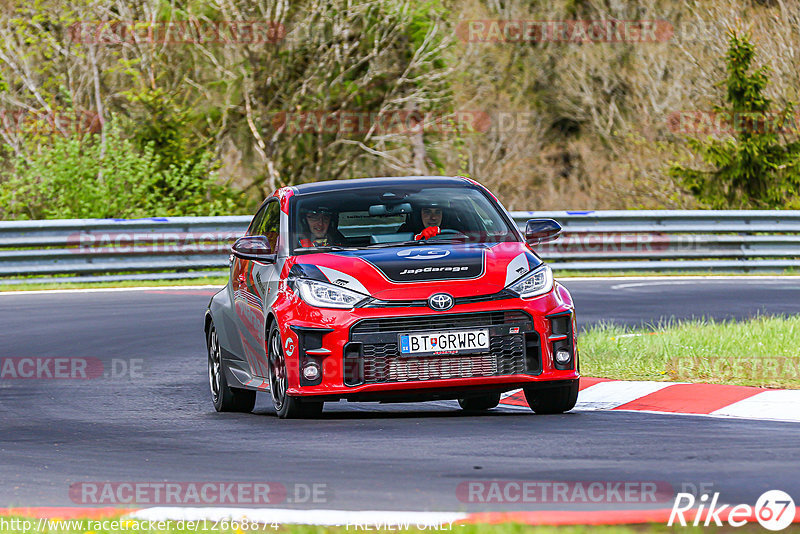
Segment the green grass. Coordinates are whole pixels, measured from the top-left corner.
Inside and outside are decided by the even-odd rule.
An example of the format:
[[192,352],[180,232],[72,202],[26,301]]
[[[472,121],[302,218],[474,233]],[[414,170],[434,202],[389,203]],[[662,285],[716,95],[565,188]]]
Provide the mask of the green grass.
[[581,373],[586,376],[633,380],[679,381],[759,386],[775,388],[800,388],[800,316],[783,317],[759,317],[743,321],[717,321],[709,320],[675,321],[640,330],[605,324],[593,327],[580,336]]
[[[165,524],[166,529],[143,522],[121,520],[117,528],[102,528],[101,520],[83,520],[79,523],[67,520],[58,525],[52,524],[41,531],[38,530],[39,519],[29,519],[34,528],[27,530],[9,528],[7,523],[15,519],[25,520],[21,518],[0,518],[0,532],[11,534],[127,534],[147,532],[169,534],[184,534],[201,532],[211,534],[246,534],[250,532],[286,534],[349,534],[361,532],[390,532],[386,530],[376,530],[373,525],[368,530],[360,526],[334,527],[299,525],[262,525],[261,529],[249,530],[225,528],[214,528],[214,522],[201,523],[197,529],[179,528],[175,521]],[[524,525],[516,523],[505,523],[493,525],[479,524],[462,525],[454,524],[449,531],[446,523],[442,529],[397,529],[393,531],[411,534],[428,534],[432,532],[460,534],[587,534],[591,533],[610,534],[637,534],[647,532],[679,532],[684,533],[707,532],[710,528],[694,527],[670,527],[660,524],[609,526],[565,526],[561,527]],[[761,527],[757,525],[748,524],[735,530],[739,532],[753,532]],[[796,526],[788,527],[784,532],[797,531]],[[113,519],[109,519],[105,522],[107,527]],[[712,527],[710,531],[722,530]]]

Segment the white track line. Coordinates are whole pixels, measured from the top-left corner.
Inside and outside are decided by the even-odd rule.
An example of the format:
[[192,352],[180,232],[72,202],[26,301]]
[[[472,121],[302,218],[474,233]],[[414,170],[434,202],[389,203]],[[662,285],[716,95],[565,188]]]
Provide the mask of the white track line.
[[[721,283],[730,282],[730,280],[714,280],[694,281],[685,280],[665,281],[637,282],[618,284],[611,286],[611,290],[615,290],[639,287],[670,286],[668,285],[696,285],[700,282],[704,283],[712,283],[719,282]],[[756,280],[744,279],[746,280],[735,280],[744,284],[773,285],[784,284],[788,281],[785,279],[762,279]],[[800,290],[800,284],[796,287]],[[800,282],[800,278],[796,281]]]

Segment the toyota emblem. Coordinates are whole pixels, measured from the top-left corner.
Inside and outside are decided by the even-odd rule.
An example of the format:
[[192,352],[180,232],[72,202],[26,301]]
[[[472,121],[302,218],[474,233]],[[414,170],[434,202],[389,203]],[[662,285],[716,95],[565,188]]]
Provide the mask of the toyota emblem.
[[428,306],[432,309],[438,311],[444,311],[452,308],[454,304],[454,300],[452,296],[446,293],[438,293],[431,296],[428,300]]

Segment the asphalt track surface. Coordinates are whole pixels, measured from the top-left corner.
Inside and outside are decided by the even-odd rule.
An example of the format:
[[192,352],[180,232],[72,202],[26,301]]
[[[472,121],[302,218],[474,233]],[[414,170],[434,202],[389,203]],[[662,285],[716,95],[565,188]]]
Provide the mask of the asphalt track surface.
[[[517,503],[503,505],[463,502],[456,493],[459,483],[473,481],[664,481],[677,491],[694,487],[720,492],[720,502],[752,504],[767,489],[782,489],[798,500],[800,489],[797,459],[800,452],[800,424],[625,412],[581,412],[539,417],[528,411],[498,410],[479,416],[463,415],[453,402],[390,405],[350,403],[327,404],[321,420],[280,421],[273,414],[266,395],[261,394],[254,414],[216,414],[208,396],[202,315],[212,290],[165,290],[0,296],[0,357],[79,357],[101,359],[106,370],[134,362],[136,375],[88,380],[0,379],[0,506],[83,505],[70,498],[69,485],[79,482],[178,482],[225,481],[276,482],[286,486],[289,498],[277,507],[392,510],[466,510],[535,509],[538,505]],[[762,314],[796,314],[800,309],[800,278],[742,280],[611,280],[565,281],[574,296],[582,327],[603,320],[629,324],[653,323],[672,317],[742,318]],[[295,498],[310,484],[324,484],[317,503]],[[541,504],[550,509],[584,509],[583,503]],[[600,503],[591,508],[621,508],[628,504]],[[644,507],[671,508],[671,499]]]

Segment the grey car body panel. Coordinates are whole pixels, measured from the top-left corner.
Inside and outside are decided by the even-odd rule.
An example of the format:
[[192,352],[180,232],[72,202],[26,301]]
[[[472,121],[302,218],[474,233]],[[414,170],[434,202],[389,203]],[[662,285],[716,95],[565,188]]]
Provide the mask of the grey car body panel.
[[[279,279],[290,250],[288,232],[289,222],[287,214],[281,210],[277,257],[275,263],[252,262],[252,277],[248,277],[244,283],[234,280],[234,274],[237,262],[242,262],[232,255],[229,274],[229,283],[211,299],[207,312],[213,319],[216,328],[224,362],[225,374],[229,384],[233,387],[253,387],[246,382],[259,378],[267,381],[265,343],[272,306],[277,298]],[[235,286],[256,296],[260,304],[256,310],[254,301],[246,302],[235,298]],[[253,331],[236,327],[242,322],[241,313],[248,313],[254,321],[250,324],[264,337],[256,336]],[[247,352],[240,336],[256,351],[255,355]],[[281,202],[275,197],[269,197],[260,209],[266,209],[266,205],[272,202]],[[260,358],[260,362],[253,362],[253,356]]]

